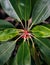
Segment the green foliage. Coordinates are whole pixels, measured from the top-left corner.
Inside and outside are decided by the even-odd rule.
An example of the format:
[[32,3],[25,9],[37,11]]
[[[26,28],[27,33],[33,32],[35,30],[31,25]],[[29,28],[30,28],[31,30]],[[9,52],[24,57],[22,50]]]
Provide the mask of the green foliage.
[[35,42],[37,43],[40,50],[43,56],[43,58],[46,58],[43,60],[47,61],[48,65],[50,65],[50,51],[49,53],[50,49],[50,40],[45,38],[35,38]]
[[14,28],[8,28],[2,31],[0,31],[0,41],[7,41],[13,38],[14,37],[19,34],[19,30],[18,30]]
[[46,26],[39,25],[37,26],[36,26],[31,30],[34,36],[35,35],[37,37],[41,37],[45,38],[46,37],[50,37],[50,28],[44,27]]
[[[8,65],[42,65],[44,62],[44,60],[46,64],[49,65],[50,65],[50,39],[49,41],[50,33],[50,24],[40,24],[41,22],[43,23],[47,17],[48,18],[50,15],[50,0],[1,0],[0,2],[3,9],[10,17],[14,18],[17,23],[17,21],[20,22],[23,27],[22,29],[15,28],[15,26],[11,23],[8,22],[4,20],[0,20],[0,65],[5,65],[3,64]],[[15,56],[13,58],[12,53],[14,54],[16,52],[12,52],[18,47],[14,45],[17,45],[18,43],[19,47],[17,51]],[[23,24],[23,20],[24,22],[26,24]],[[13,39],[14,41],[11,40]],[[31,21],[31,25],[30,23]],[[35,62],[32,62],[33,61]]]
[[10,23],[4,20],[0,20],[0,30],[2,30],[8,28],[13,28],[14,26]]
[[[20,47],[19,46],[18,52],[15,57],[16,58],[12,58],[9,62],[9,65],[30,65],[31,64],[30,61],[31,63],[30,57],[31,59],[30,54],[30,53],[28,45],[26,42],[23,42]],[[13,62],[12,63],[12,61],[13,61]]]
[[15,46],[15,41],[12,41],[8,42],[1,42],[0,49],[0,65],[2,65],[6,62],[7,62],[11,55],[13,50],[14,50]]
[[44,21],[48,16],[49,18],[50,13],[49,15],[50,11],[50,1],[48,0],[35,0],[37,1],[35,5],[34,3],[33,13],[32,13],[33,25],[36,24],[37,24]]

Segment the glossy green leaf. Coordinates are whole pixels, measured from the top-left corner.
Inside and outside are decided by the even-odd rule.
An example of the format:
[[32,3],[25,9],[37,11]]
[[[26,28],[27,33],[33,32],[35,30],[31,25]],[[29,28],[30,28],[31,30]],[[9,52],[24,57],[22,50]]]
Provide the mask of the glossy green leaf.
[[49,64],[47,65],[50,65],[50,40],[49,39],[39,38],[35,38],[35,42],[37,43],[40,50],[43,55],[44,60]]
[[15,41],[10,41],[12,42],[2,42],[0,46],[0,65],[2,65],[6,62],[7,62],[11,55],[13,50],[14,50],[15,46],[16,41],[15,43]]
[[25,20],[25,21],[29,19],[31,10],[31,0],[16,0],[12,1],[14,0],[9,0],[17,14],[18,14],[20,18]]
[[13,28],[14,27],[13,24],[10,23],[4,20],[0,20],[0,30],[8,28]]
[[[29,19],[30,16],[30,12],[31,12],[31,0],[15,0],[13,1],[13,0],[3,0],[1,1],[1,4],[3,8],[11,17],[16,18],[17,20],[20,21],[19,17],[22,19],[24,19],[25,21]],[[18,16],[20,16],[18,17]],[[12,13],[13,12],[13,13]]]
[[18,50],[17,57],[17,61],[18,65],[30,65],[31,63],[30,53],[28,45],[26,42],[23,42],[23,43]]
[[[19,21],[21,21],[18,15],[11,4],[9,0],[1,0],[1,5],[4,10],[9,16],[14,18],[18,20]],[[13,2],[14,2],[14,1],[13,0]],[[16,7],[16,6],[15,5],[15,7]]]
[[50,0],[37,0],[35,4],[34,3],[33,11],[32,15],[33,25],[36,24],[43,22],[44,20],[50,16]]
[[12,59],[12,63],[9,65],[31,65],[31,61],[29,48],[27,43],[25,42],[23,43],[22,43],[18,50],[16,57],[15,57],[13,61]]
[[2,31],[0,31],[0,41],[6,41],[11,39],[17,35],[19,34],[19,30],[18,30],[14,28],[10,28],[6,29]]
[[50,28],[40,25],[36,26],[32,29],[32,34],[36,36],[37,37],[50,37]]

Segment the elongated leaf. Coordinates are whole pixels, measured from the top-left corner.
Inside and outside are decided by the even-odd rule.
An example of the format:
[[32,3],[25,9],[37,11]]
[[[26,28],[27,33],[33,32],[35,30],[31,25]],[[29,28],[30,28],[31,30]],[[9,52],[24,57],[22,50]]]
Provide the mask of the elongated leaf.
[[43,55],[44,60],[49,64],[47,65],[50,65],[50,40],[42,38],[36,38],[35,41],[37,43],[40,50]]
[[39,26],[35,26],[32,30],[34,36],[35,35],[37,37],[50,37],[50,28],[40,25]]
[[9,65],[31,65],[31,60],[30,62],[31,58],[30,60],[30,54],[28,45],[25,41],[24,43],[22,43],[18,50],[16,57],[15,57],[13,61],[12,59],[12,63]]
[[34,7],[34,3],[35,5],[37,0],[31,0],[31,3],[32,7],[31,5],[32,11]]
[[[10,2],[9,0],[1,0],[1,5],[5,12],[10,16],[18,20],[19,22],[20,20],[20,19],[17,14]],[[14,1],[13,0],[13,2],[14,2]],[[16,6],[15,5],[15,7],[16,7]]]
[[4,20],[0,20],[0,30],[8,28],[13,28],[14,27],[13,24],[10,23]]
[[18,65],[30,65],[31,63],[30,58],[30,54],[28,45],[25,41],[20,47],[18,50],[17,57],[17,61]]
[[20,17],[22,17],[20,18],[25,20],[25,21],[29,19],[30,15],[31,7],[31,0],[16,0],[12,1],[14,0],[9,0],[12,5],[14,9],[17,13],[19,16]]
[[33,21],[33,25],[36,24],[43,22],[44,20],[50,16],[50,0],[37,0],[35,4],[34,5],[32,16]]
[[[31,0],[15,0],[13,1],[13,0],[3,0],[1,1],[1,4],[3,8],[11,17],[16,18],[17,20],[20,21],[19,17],[22,19],[24,19],[25,21],[29,19],[30,16],[30,12],[31,12]],[[20,16],[18,17],[18,16]],[[13,13],[12,13],[13,12]]]
[[19,30],[18,30],[14,28],[10,28],[6,29],[2,31],[0,31],[0,41],[6,41],[11,39],[17,35],[19,34]]
[[3,65],[7,60],[8,62],[8,58],[9,59],[11,55],[13,50],[14,50],[15,45],[15,41],[10,41],[12,42],[5,42],[0,45],[0,65]]

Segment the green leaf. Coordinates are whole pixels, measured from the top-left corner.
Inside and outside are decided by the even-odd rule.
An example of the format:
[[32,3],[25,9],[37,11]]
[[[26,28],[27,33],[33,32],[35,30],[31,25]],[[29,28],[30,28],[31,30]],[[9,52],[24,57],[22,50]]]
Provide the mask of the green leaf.
[[9,28],[7,29],[6,29],[2,31],[0,31],[0,41],[6,41],[12,39],[14,37],[19,34],[19,30],[14,28]]
[[37,0],[31,0],[31,3],[32,7],[31,5],[32,11],[34,6],[34,3],[35,5]]
[[43,22],[44,20],[50,16],[50,0],[37,0],[35,4],[34,4],[32,16],[33,21],[33,25],[36,24]]
[[2,42],[0,46],[0,65],[2,65],[6,62],[7,62],[11,55],[13,50],[14,50],[15,46],[15,41],[10,41],[12,42]]
[[37,37],[44,37],[42,38],[46,37],[50,37],[50,28],[40,25],[36,26],[32,29],[32,34],[36,36]]
[[26,42],[23,42],[23,43],[18,50],[17,57],[17,61],[18,65],[30,65],[31,63],[30,58],[31,60],[30,55],[30,53],[28,45]]
[[[2,7],[7,14],[15,19],[18,19],[16,20],[21,21],[18,15],[11,4],[9,0],[1,0],[1,2],[0,2]],[[13,2],[14,2],[14,1],[13,0]],[[16,6],[15,5],[15,7],[16,7]]]
[[[21,18],[21,20],[24,19],[25,21],[28,20],[30,16],[30,13],[31,13],[31,0],[15,0],[13,1],[13,0],[3,0],[1,1],[1,4],[5,12],[7,12],[7,14],[9,14],[11,17],[16,18],[19,22],[20,20],[19,17]],[[20,16],[18,17],[18,16]],[[12,13],[13,12],[13,13]]]
[[10,23],[4,20],[0,20],[0,30],[8,28],[13,28],[14,27],[13,24]]
[[49,39],[41,38],[35,38],[36,45],[37,43],[40,50],[43,55],[44,60],[49,64],[47,65],[50,65],[50,40]]
[[31,61],[29,48],[27,43],[25,42],[23,43],[22,43],[18,50],[16,57],[15,56],[14,61],[12,58],[12,63],[9,65],[31,65]]
[[20,18],[25,20],[26,21],[29,19],[31,10],[31,0],[16,0],[12,1],[14,0],[9,0],[17,14],[18,14]]

